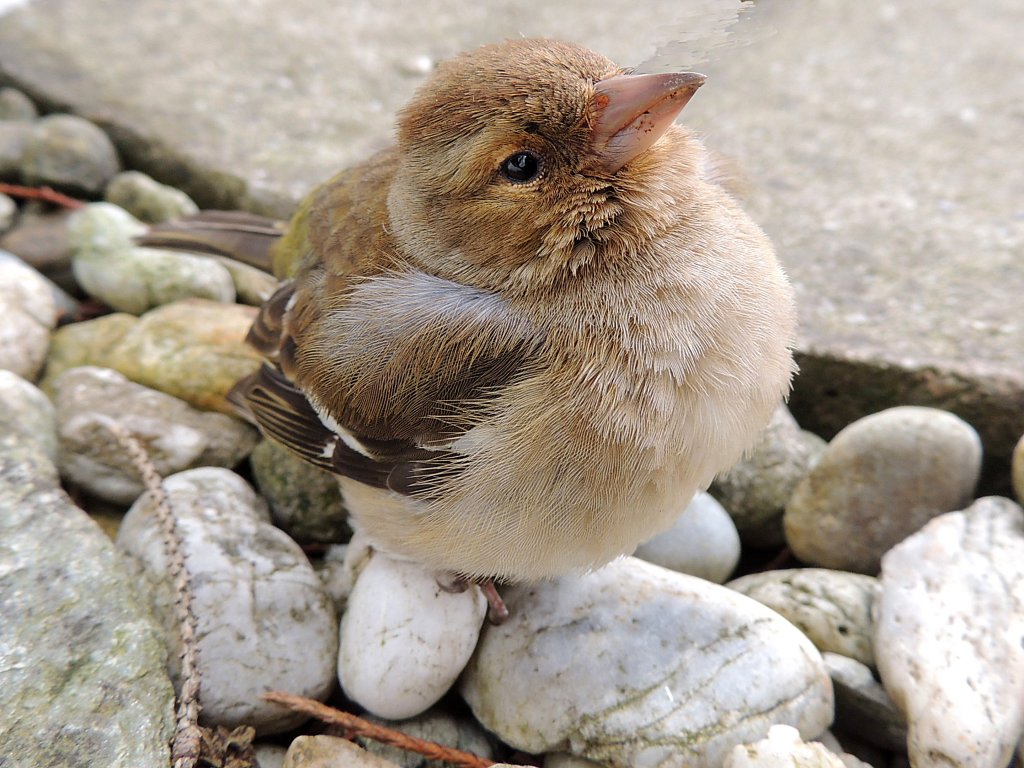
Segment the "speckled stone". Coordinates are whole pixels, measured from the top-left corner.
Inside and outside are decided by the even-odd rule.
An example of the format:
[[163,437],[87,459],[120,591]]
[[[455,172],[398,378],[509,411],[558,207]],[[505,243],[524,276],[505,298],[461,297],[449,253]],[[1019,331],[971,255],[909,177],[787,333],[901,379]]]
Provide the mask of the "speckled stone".
[[533,753],[564,751],[612,766],[658,765],[667,768],[717,768],[734,745],[763,737],[773,723],[792,723],[808,739],[823,731],[832,720],[832,689],[819,654],[803,633],[770,609],[732,590],[628,557],[589,574],[508,589],[504,594],[511,616],[503,625],[486,627],[477,651],[462,678],[461,691],[479,721],[511,746]]
[[899,709],[905,713],[909,728],[908,749],[912,765],[966,765],[981,768],[1001,768],[1008,763],[1024,729],[1024,509],[1006,498],[989,497],[980,499],[965,510],[940,516],[886,554],[882,564],[882,592],[877,604],[875,647],[881,681]]
[[784,522],[787,540],[794,554],[805,563],[840,570],[876,574],[884,552],[939,514],[964,507],[971,497],[980,474],[982,446],[978,435],[971,426],[953,414],[937,409],[905,406],[885,410],[854,422],[834,437],[811,472],[797,486],[786,509]]
[[[337,622],[332,605],[304,553],[285,534],[269,524],[265,505],[239,476],[222,468],[196,468],[166,478],[163,484],[172,505],[193,592],[192,608],[197,620],[198,655],[204,722],[231,728],[243,724],[252,725],[260,736],[289,731],[306,717],[259,699],[265,690],[281,690],[323,700],[334,688],[334,659],[337,652]],[[143,495],[126,515],[117,538],[118,547],[132,555],[145,578],[152,585],[155,610],[162,621],[172,661],[172,674],[177,680],[180,647],[172,610],[173,596],[167,573],[167,561],[150,495]]]
[[320,735],[318,736],[300,736],[293,740],[285,757],[284,768],[361,768],[398,768],[397,764],[366,751],[347,739],[332,736]]
[[169,764],[169,743],[173,730],[174,692],[165,670],[166,657],[160,633],[123,559],[97,525],[61,490],[56,469],[40,445],[18,433],[0,430],[0,602],[3,616],[0,637],[0,752],[9,765],[27,768],[100,765],[115,768],[163,768]]
[[802,740],[798,731],[790,726],[776,725],[769,730],[767,737],[754,743],[734,747],[723,764],[723,768],[851,768],[850,764],[845,762],[820,743],[807,743]]
[[261,494],[269,503],[275,524],[300,543],[311,542],[331,543],[348,541],[352,533],[335,475],[320,469],[300,459],[278,443],[269,438],[261,441],[252,452],[250,459],[254,480]]
[[827,443],[819,437],[802,430],[784,405],[780,405],[774,413],[771,421],[747,455],[714,481],[709,491],[727,510],[735,523],[741,539],[747,547],[777,547],[785,542],[782,520],[785,507],[796,485],[817,461]]
[[72,268],[78,284],[91,295],[119,311],[141,314],[154,307],[193,297],[228,303],[235,301],[234,283],[228,270],[214,259],[184,252],[136,246],[132,238],[147,231],[145,225],[123,209],[110,203],[93,203],[76,212],[69,221],[68,226],[72,251]]
[[33,130],[33,123],[21,121],[0,121],[0,181],[20,182],[20,170],[23,158]]
[[90,320],[66,325],[58,329],[53,335],[47,359],[46,373],[39,386],[52,397],[54,391],[54,383],[60,375],[71,368],[85,366],[110,367],[111,352],[126,334],[138,321],[137,317],[124,313],[113,313]]
[[807,568],[756,573],[731,581],[727,586],[770,607],[802,630],[821,652],[830,651],[852,657],[868,665],[874,665],[874,653],[872,644],[873,628],[871,610],[879,590],[877,579],[864,575],[823,569]]
[[14,373],[6,370],[0,370],[0,434],[17,434],[38,445],[55,464],[57,460],[57,443],[56,420],[54,407],[44,393],[32,384]]

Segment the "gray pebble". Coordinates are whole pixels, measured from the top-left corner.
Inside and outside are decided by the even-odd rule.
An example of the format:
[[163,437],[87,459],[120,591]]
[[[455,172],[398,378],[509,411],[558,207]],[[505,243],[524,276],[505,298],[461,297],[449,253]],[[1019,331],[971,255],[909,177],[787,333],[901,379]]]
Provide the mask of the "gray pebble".
[[[198,655],[204,723],[232,728],[242,724],[252,725],[260,736],[288,731],[306,718],[259,699],[265,690],[281,690],[322,700],[333,690],[339,623],[318,578],[298,545],[267,521],[265,505],[237,474],[222,468],[198,468],[167,477],[163,484],[174,513],[193,590],[192,608],[197,620]],[[174,597],[167,572],[168,564],[150,494],[143,495],[125,516],[117,538],[118,546],[131,555],[154,588],[154,608],[163,623],[172,661],[172,678],[179,676],[180,645],[172,608]]]
[[55,409],[45,394],[31,383],[12,372],[0,369],[0,434],[19,434],[26,439],[37,444],[53,462],[57,462],[57,435]]
[[[473,719],[462,719],[435,709],[413,718],[399,721],[390,721],[371,715],[365,717],[370,721],[396,729],[407,735],[471,753],[485,759],[493,758],[493,748],[485,731]],[[369,752],[393,762],[402,768],[435,768],[439,764],[419,754],[365,738],[356,738],[357,743]]]
[[867,665],[841,654],[825,652],[823,658],[834,686],[836,705],[836,727],[882,749],[898,751],[906,750],[907,728],[905,719]]
[[690,502],[672,527],[639,546],[633,556],[669,569],[706,579],[719,584],[725,581],[736,567],[740,556],[740,540],[733,522],[729,515],[713,497],[706,493],[698,492]]
[[29,122],[15,121],[0,121],[0,181],[21,181],[21,169],[24,157],[31,137],[33,133],[33,124]]
[[67,228],[68,212],[61,211],[56,213],[38,214],[22,214],[13,228],[0,238],[0,247],[14,254],[65,290],[74,293],[80,291],[71,273],[71,250]]
[[112,142],[100,128],[84,119],[73,115],[55,114],[43,118],[36,122],[22,159],[21,175],[25,183],[32,185],[48,185],[76,193],[97,196],[120,169],[120,162]]
[[144,490],[142,482],[126,451],[107,426],[115,421],[144,445],[157,471],[164,476],[199,466],[233,467],[242,461],[258,440],[256,430],[241,421],[223,414],[198,410],[179,399],[132,382],[116,371],[95,367],[77,367],[64,372],[54,383],[60,434],[60,469],[64,477],[102,499],[127,504],[133,502]]
[[709,491],[725,508],[733,518],[743,543],[747,546],[768,548],[782,545],[785,540],[782,522],[784,509],[796,485],[817,461],[826,444],[819,436],[802,430],[784,405],[780,405],[748,455],[714,481]]
[[0,91],[0,121],[10,121],[14,120],[27,121],[35,120],[38,116],[38,111],[35,105],[28,96],[21,91],[10,87],[2,87]]
[[198,207],[185,192],[158,182],[146,174],[136,171],[124,171],[115,176],[107,185],[104,194],[105,200],[121,207],[143,222],[157,223],[198,212]]
[[882,554],[937,515],[966,506],[972,495],[980,473],[982,445],[978,434],[970,425],[951,413],[933,408],[902,406],[867,416],[846,427],[831,440],[814,469],[797,485],[783,517],[788,544],[802,562],[834,569],[877,574]]
[[9,253],[0,251],[0,355],[0,369],[9,370],[29,380],[35,380],[44,363],[49,345],[51,333],[56,324],[57,316],[56,305],[49,282],[36,271]]

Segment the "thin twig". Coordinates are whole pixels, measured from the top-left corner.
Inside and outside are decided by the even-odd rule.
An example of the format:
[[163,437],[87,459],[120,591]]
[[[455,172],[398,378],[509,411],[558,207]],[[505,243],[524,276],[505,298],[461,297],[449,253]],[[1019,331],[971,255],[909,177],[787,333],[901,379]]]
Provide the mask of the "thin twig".
[[340,726],[355,735],[363,736],[376,741],[423,755],[431,760],[447,762],[463,768],[486,768],[497,764],[493,761],[479,757],[470,753],[407,735],[396,730],[372,723],[356,716],[333,708],[312,699],[278,691],[270,691],[261,696],[264,700],[283,705],[289,709],[309,715],[323,722]]
[[198,725],[200,682],[196,637],[197,623],[192,608],[192,593],[189,574],[186,568],[174,517],[160,476],[142,444],[120,424],[112,420],[106,425],[127,453],[154,502],[156,515],[162,531],[162,537],[175,597],[174,608],[181,646],[181,685],[171,757],[174,768],[194,768],[201,754],[202,733]]
[[4,183],[0,183],[0,193],[6,194],[13,197],[39,200],[73,210],[84,207],[87,203],[63,194],[47,186],[39,187],[29,187]]

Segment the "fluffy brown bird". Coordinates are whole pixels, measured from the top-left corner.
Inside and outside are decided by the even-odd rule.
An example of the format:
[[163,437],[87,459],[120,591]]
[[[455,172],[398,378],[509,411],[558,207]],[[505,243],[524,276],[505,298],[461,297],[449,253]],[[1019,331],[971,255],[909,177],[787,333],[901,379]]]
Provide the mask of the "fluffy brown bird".
[[705,78],[695,73],[631,75],[589,49],[550,40],[516,40],[478,48],[442,64],[399,115],[397,145],[328,180],[308,197],[275,249],[293,276],[263,307],[249,337],[270,362],[235,391],[262,430],[314,464],[340,474],[344,499],[357,526],[382,550],[467,577],[528,581],[600,566],[672,524],[688,499],[748,448],[790,386],[795,321],[792,292],[765,236],[709,174],[707,152],[689,131],[672,123]]

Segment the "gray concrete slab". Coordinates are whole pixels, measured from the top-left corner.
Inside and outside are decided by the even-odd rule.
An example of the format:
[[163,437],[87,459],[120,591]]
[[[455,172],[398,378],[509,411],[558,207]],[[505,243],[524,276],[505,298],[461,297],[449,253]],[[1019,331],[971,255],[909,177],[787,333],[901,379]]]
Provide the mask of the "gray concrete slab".
[[[926,6],[877,0],[762,0],[736,28],[747,45],[713,49],[703,69],[711,78],[682,116],[744,172],[750,210],[774,240],[800,294],[804,372],[793,402],[797,416],[826,435],[860,414],[899,402],[929,403],[955,410],[981,428],[998,478],[1024,425],[1024,154],[1024,49],[1018,43],[1024,12],[1018,0],[936,0]],[[311,184],[390,141],[392,117],[435,60],[475,44],[521,34],[565,37],[589,45],[628,65],[642,62],[667,42],[684,41],[662,64],[692,65],[737,7],[721,0],[573,3],[525,0],[336,3],[329,0],[176,0],[33,0],[0,16],[0,78],[26,88],[49,105],[67,108],[98,121],[111,132],[129,163],[188,190],[200,203],[285,213]]]

